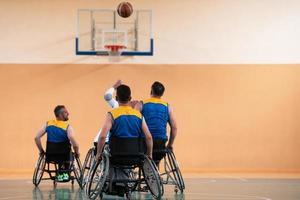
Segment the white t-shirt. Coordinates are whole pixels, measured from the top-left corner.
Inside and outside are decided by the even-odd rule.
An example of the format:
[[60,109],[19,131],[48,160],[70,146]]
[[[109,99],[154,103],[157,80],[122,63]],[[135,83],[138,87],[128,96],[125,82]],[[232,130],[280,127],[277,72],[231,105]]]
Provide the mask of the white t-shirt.
[[[117,101],[113,98],[113,94],[115,91],[114,87],[110,88],[105,92],[104,97],[105,101],[111,106],[109,107],[115,108],[119,107],[119,105]],[[98,133],[94,139],[94,143],[95,142],[97,143],[101,132],[101,128]],[[109,140],[109,135],[110,135],[108,132],[105,142],[108,142]]]
[[116,90],[112,87],[113,88],[110,88],[105,92],[104,97],[105,101],[109,104],[111,108],[115,108],[119,107],[119,105],[117,101],[116,101],[114,97],[113,99],[113,94],[115,91]]

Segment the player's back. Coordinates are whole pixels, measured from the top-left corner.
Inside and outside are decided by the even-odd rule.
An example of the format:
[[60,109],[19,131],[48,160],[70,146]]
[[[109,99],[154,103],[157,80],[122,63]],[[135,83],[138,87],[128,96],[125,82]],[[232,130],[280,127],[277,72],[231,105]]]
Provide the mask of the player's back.
[[167,124],[169,120],[169,114],[168,103],[157,98],[151,98],[143,101],[142,114],[144,117],[150,131],[154,139],[163,139],[167,140]]

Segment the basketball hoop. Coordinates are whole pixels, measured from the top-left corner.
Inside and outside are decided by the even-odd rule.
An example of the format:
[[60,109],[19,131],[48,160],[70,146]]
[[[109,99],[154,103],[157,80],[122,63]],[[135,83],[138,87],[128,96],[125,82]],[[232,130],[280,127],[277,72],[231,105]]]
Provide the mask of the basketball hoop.
[[119,57],[121,54],[123,49],[126,49],[126,46],[122,45],[105,45],[105,49],[109,50],[108,51],[109,56],[114,57]]

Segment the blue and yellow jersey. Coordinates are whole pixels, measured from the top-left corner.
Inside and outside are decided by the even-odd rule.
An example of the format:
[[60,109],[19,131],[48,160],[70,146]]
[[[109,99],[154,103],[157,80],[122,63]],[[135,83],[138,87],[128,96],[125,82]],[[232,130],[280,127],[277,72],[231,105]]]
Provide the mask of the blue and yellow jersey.
[[162,99],[155,98],[151,98],[143,101],[142,114],[144,117],[149,129],[154,139],[162,139],[166,140],[168,139],[167,134],[167,124],[169,120],[169,114],[168,103],[161,100]]
[[67,134],[67,131],[69,124],[64,121],[52,120],[51,120],[47,122],[46,130],[47,134],[47,141],[50,142],[57,143],[69,141]]
[[132,138],[142,137],[143,136],[142,131],[142,116],[140,112],[136,110],[129,106],[120,106],[120,107],[113,109],[110,113],[113,119],[113,123],[111,128],[110,131],[110,137],[115,136],[115,137]]

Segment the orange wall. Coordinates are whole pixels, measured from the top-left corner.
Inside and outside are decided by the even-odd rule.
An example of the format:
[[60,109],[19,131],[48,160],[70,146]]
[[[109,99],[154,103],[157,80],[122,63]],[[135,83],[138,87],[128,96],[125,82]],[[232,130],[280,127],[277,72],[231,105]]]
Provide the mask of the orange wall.
[[[148,57],[143,56],[129,57],[120,61],[124,63],[172,64],[227,63],[271,63],[275,64],[282,63],[300,63],[300,41],[299,37],[300,29],[300,0],[294,0],[201,0],[129,0],[135,9],[153,9],[154,56]],[[76,17],[77,9],[115,9],[122,0],[0,0],[0,63],[85,63],[92,64],[109,63],[108,57],[75,56],[75,41],[77,26]]]
[[300,122],[300,106],[299,102],[300,92],[300,65],[113,65],[35,64],[0,64],[0,128],[0,170],[32,170],[38,155],[33,139],[38,129],[49,119],[53,118],[53,108],[58,104],[65,104],[70,112],[70,121],[76,132],[76,137],[79,142],[83,160],[84,156],[92,142],[93,138],[103,122],[104,117],[109,108],[103,99],[103,93],[115,80],[119,78],[132,87],[134,100],[148,97],[150,84],[156,80],[162,81],[167,88],[165,98],[175,109],[179,128],[178,137],[175,144],[176,154],[183,170],[190,171],[300,171]]

